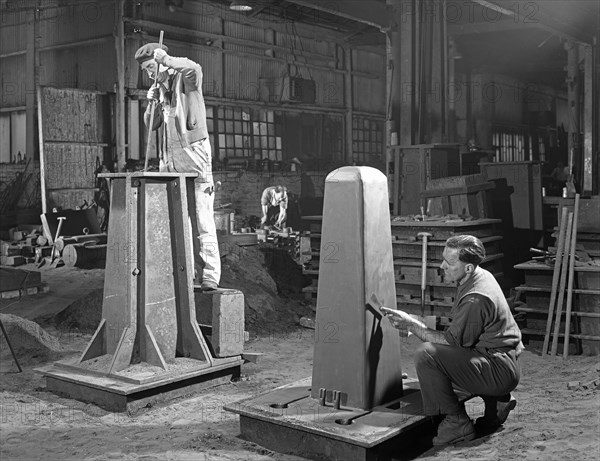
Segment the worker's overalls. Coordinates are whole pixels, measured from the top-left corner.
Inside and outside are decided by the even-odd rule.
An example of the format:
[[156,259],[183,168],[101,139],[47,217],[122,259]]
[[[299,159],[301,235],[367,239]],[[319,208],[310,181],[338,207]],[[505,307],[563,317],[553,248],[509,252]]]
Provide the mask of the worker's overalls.
[[[214,218],[214,185],[212,173],[212,149],[208,138],[193,143],[186,147],[176,128],[175,107],[170,107],[168,99],[161,90],[161,98],[163,102],[163,111],[164,121],[162,155],[160,161],[160,171],[169,172],[198,173],[198,177],[195,181],[195,196],[199,246],[199,254],[201,261],[196,260],[196,266],[202,267],[202,281],[207,281],[219,284],[221,272],[221,264]],[[197,279],[200,275],[197,267]]]

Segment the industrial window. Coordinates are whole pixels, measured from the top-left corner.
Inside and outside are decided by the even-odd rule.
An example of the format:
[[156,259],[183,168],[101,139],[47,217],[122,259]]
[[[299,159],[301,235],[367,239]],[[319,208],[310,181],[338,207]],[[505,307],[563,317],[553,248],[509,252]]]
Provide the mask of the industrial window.
[[364,117],[354,117],[352,134],[353,142],[353,162],[358,165],[373,165],[382,162],[383,158],[383,137],[384,123],[380,120],[371,119]]
[[[249,111],[244,109],[231,107],[218,107],[217,112],[218,116],[217,121],[218,145],[219,159],[234,157],[250,157],[252,153],[251,123]],[[211,131],[211,127],[209,127],[209,132]]]
[[259,110],[255,112],[255,119],[253,123],[254,148],[256,152],[260,153],[260,159],[268,159],[272,161],[282,161],[282,148],[281,123],[277,123],[276,118],[278,122],[281,117],[276,117],[274,111]]
[[215,127],[214,116],[215,108],[212,106],[206,105],[206,111],[207,127],[209,134],[209,139],[211,147],[214,149],[215,143]]
[[26,137],[25,133],[26,123],[26,118],[25,111],[14,111],[9,113],[4,113],[0,115],[0,163],[18,163],[23,161],[27,158],[26,147]]
[[[215,147],[220,161],[226,159],[244,157],[260,160],[267,159],[274,161],[282,161],[281,115],[271,110],[227,107],[217,107],[217,135],[218,143]],[[212,132],[213,126],[209,124],[209,132]]]

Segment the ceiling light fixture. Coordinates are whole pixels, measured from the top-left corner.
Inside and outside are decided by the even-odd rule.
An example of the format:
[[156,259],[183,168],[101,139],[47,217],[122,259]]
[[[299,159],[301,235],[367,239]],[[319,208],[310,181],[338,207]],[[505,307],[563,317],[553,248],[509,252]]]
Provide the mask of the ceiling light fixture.
[[229,8],[234,11],[243,12],[251,11],[253,8],[249,3],[248,1],[242,0],[232,0]]

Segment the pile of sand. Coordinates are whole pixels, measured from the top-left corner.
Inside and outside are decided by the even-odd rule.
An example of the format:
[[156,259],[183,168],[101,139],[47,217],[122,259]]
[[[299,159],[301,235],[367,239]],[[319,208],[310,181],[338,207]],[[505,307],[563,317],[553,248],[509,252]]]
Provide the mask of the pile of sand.
[[65,309],[54,316],[53,322],[56,327],[62,331],[67,331],[71,332],[76,331],[88,333],[94,333],[100,323],[102,316],[103,288],[99,288],[91,291],[86,295],[78,299],[72,303]]
[[[255,333],[272,333],[291,328],[297,327],[302,316],[311,315],[312,309],[302,298],[279,295],[277,283],[269,272],[265,254],[257,246],[245,247],[236,246],[233,250],[228,252],[222,259],[222,266],[221,287],[239,290],[244,294],[245,302],[245,308],[246,330]],[[103,289],[95,289],[83,297],[75,301],[54,317],[52,323],[61,331],[76,331],[88,333],[94,333],[101,320],[103,296]]]
[[229,254],[223,258],[221,283],[222,287],[240,290],[244,294],[245,302],[245,321],[247,330],[254,333],[271,334],[298,327],[300,317],[312,314],[312,307],[299,298],[278,294],[278,287],[276,282],[269,272],[265,254],[256,247],[238,247],[238,250]]
[[[49,361],[58,359],[63,351],[57,338],[51,335],[44,330],[36,323],[11,314],[0,314],[0,319],[4,326],[10,342],[20,364],[30,364]],[[0,343],[0,357],[4,363],[10,363],[13,359],[5,337],[1,334]]]

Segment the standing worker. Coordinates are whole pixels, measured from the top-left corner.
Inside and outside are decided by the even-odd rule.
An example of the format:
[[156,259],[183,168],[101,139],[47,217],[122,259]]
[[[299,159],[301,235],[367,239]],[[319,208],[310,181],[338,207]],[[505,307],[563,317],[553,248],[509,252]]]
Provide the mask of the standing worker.
[[268,187],[263,191],[261,198],[262,216],[260,226],[273,226],[280,229],[285,226],[287,215],[288,199],[287,188],[280,185]]
[[146,126],[150,123],[152,107],[156,107],[151,130],[159,129],[160,149],[160,172],[198,173],[195,183],[195,195],[198,235],[200,250],[195,266],[202,266],[201,287],[202,291],[212,291],[218,288],[221,272],[221,264],[214,220],[214,186],[212,172],[212,154],[206,120],[206,110],[202,90],[203,75],[201,65],[186,58],[167,55],[168,48],[158,43],[148,43],[137,50],[135,58],[153,80],[157,72],[156,85],[152,85],[146,97],[158,104],[149,104],[144,115]]
[[[415,365],[421,389],[424,413],[431,416],[444,415],[432,444],[440,446],[473,439],[476,431],[486,433],[497,429],[507,418],[517,401],[509,393],[515,389],[520,379],[520,366],[517,360],[523,348],[520,331],[514,319],[500,286],[492,274],[479,266],[486,254],[481,240],[467,234],[448,238],[444,250],[441,268],[444,272],[444,280],[458,283],[457,295],[450,314],[452,321],[449,327],[443,332],[427,328],[424,323],[401,311],[383,308],[386,316],[395,328],[408,330],[424,342],[415,352]],[[482,397],[485,403],[485,416],[478,418],[474,426],[465,410],[464,404],[459,401],[454,389]]]

